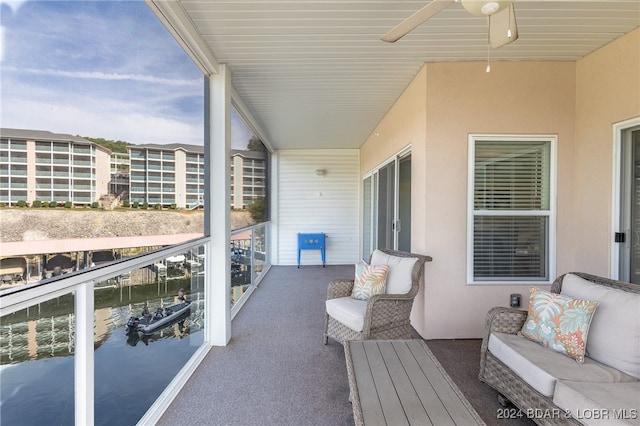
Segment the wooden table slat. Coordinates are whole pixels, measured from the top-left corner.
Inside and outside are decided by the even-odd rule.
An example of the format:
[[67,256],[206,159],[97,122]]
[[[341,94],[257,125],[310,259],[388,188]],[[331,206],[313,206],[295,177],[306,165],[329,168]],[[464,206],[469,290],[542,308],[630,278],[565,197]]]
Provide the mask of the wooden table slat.
[[378,397],[371,371],[363,345],[359,344],[352,344],[350,347],[353,368],[356,379],[357,388],[361,407],[365,424],[373,426],[382,425],[386,425],[383,412]]
[[[399,397],[407,419],[410,424],[419,424],[427,426],[433,424],[429,421],[425,422],[429,417],[417,393],[411,377],[422,373],[418,373],[419,367],[415,362],[415,369],[407,368],[408,366],[402,362],[397,351],[402,350],[403,344],[396,345],[392,342],[380,342],[379,347],[384,359],[398,396]],[[406,351],[406,345],[404,347]]]
[[[437,392],[441,400],[449,413],[455,424],[463,425],[476,423],[476,420],[469,410],[472,410],[470,404],[455,386],[444,370],[439,364],[435,357],[428,349],[423,341],[419,341],[412,347],[412,351],[416,359],[423,369]],[[424,347],[419,350],[418,345],[419,344]]]
[[354,407],[354,418],[357,424],[363,422],[365,426],[390,425],[485,425],[470,404],[451,380],[423,340],[398,340],[396,341],[346,341],[347,364],[352,392],[356,392]]
[[433,424],[438,426],[451,425],[455,424],[449,412],[443,403],[440,396],[434,386],[424,372],[418,361],[417,361],[413,352],[416,349],[407,344],[399,354],[401,355],[402,363],[413,372],[411,379],[421,401],[424,407],[428,417]]
[[402,405],[398,396],[384,359],[376,341],[365,341],[363,345],[365,349],[381,406],[387,423],[389,423],[389,419],[393,419],[393,424],[398,425],[409,425]]

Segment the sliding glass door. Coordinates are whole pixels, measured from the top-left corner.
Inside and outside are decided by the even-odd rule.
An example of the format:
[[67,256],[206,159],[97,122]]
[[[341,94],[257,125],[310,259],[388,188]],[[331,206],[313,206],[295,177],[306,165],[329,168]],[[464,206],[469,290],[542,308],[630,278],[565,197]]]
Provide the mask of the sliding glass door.
[[620,229],[615,234],[615,242],[619,244],[619,279],[634,283],[640,283],[640,125],[622,130],[621,135],[621,158],[620,162],[621,168],[620,174],[621,178],[620,189]]
[[411,251],[410,237],[411,233],[411,156],[410,151],[405,151],[365,176],[363,180],[363,221],[362,256],[363,260],[368,260],[374,249],[381,248]]

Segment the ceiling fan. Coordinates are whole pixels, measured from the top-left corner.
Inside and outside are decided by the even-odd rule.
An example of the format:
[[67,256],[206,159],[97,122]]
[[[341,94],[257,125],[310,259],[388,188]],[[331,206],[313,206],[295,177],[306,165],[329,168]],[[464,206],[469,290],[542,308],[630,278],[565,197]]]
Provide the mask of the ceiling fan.
[[432,0],[423,7],[415,12],[410,16],[384,35],[381,40],[391,43],[395,42],[406,35],[414,29],[453,3],[460,1],[465,10],[474,15],[487,17],[489,27],[488,36],[489,43],[492,48],[497,48],[515,41],[518,37],[515,15],[513,4],[513,0]]

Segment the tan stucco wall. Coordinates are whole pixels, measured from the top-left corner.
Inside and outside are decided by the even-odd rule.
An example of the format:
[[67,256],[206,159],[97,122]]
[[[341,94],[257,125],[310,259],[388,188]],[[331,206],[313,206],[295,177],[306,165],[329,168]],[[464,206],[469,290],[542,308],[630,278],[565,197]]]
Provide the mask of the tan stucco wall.
[[96,151],[96,192],[93,196],[97,197],[92,201],[97,201],[101,196],[109,193],[109,186],[111,178],[110,171],[110,158],[111,152],[97,146]]
[[175,150],[175,202],[178,208],[183,208],[187,206],[186,197],[186,187],[187,183],[186,178],[187,169],[186,166],[187,156],[185,151],[181,149]]
[[[613,73],[610,90],[616,91],[620,88],[628,98],[639,92],[637,82],[630,83],[637,68],[638,37],[630,36],[613,43],[580,62],[495,62],[489,75],[484,71],[485,63],[441,63],[427,64],[376,128],[379,135],[372,134],[361,147],[361,175],[380,164],[407,144],[412,144],[412,250],[433,256],[433,262],[426,266],[425,287],[417,297],[412,316],[413,325],[426,338],[468,338],[481,336],[486,312],[495,305],[508,306],[510,293],[521,293],[526,309],[529,285],[471,286],[466,284],[467,142],[469,134],[550,134],[558,137],[557,218],[556,273],[579,269],[603,274],[602,265],[607,265],[611,196],[611,123],[633,116],[633,102],[627,99],[626,106],[575,107],[577,103],[609,98],[608,90],[589,87],[610,80],[605,67],[616,68],[618,64],[610,57],[625,56],[625,67],[632,69]],[[587,209],[588,185],[597,185],[602,206],[594,210]],[[581,247],[578,251],[576,245],[597,244],[605,246],[601,248]],[[581,263],[577,261],[576,252],[588,252]],[[587,211],[576,218],[575,204]],[[598,127],[597,135],[590,134],[593,127]],[[590,236],[575,236],[581,230]],[[598,145],[594,153],[590,151],[590,145]],[[594,225],[605,229],[593,232]]]
[[612,230],[613,150],[614,146],[612,124],[640,116],[640,28],[577,62],[576,74],[577,95],[576,100],[576,137],[573,197],[573,216],[574,236],[571,267],[607,277],[611,272],[610,258],[613,234],[616,230]]
[[[361,147],[361,159],[360,163],[361,175],[380,165],[380,163],[390,158],[409,145],[413,146],[413,156],[417,146],[424,146],[426,123],[426,69],[423,67],[398,100],[375,129],[373,133]],[[414,166],[411,171],[420,172]]]

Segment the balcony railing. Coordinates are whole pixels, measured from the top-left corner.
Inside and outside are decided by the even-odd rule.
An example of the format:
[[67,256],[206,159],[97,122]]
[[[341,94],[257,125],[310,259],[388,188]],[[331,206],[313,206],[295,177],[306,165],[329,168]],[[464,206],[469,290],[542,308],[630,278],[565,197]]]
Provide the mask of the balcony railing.
[[[210,273],[206,254],[210,248],[210,238],[204,237],[194,241],[118,260],[84,270],[66,271],[54,266],[53,271],[44,270],[45,280],[0,292],[0,367],[3,373],[3,422],[12,423],[97,424],[151,424],[156,421],[208,351],[205,333],[211,313],[204,315],[212,304],[207,278]],[[233,231],[231,243],[233,264],[231,282],[231,318],[236,314],[268,268],[269,223]],[[160,308],[167,319],[163,327],[148,332],[127,326],[131,317],[144,318],[145,307],[152,311]],[[179,289],[184,289],[191,308],[172,318],[167,309],[176,303]]]

